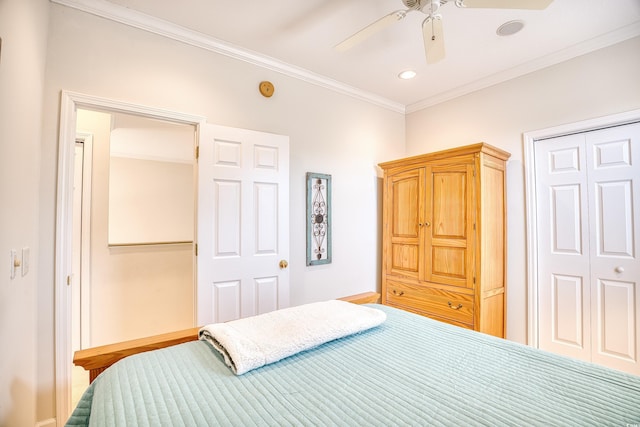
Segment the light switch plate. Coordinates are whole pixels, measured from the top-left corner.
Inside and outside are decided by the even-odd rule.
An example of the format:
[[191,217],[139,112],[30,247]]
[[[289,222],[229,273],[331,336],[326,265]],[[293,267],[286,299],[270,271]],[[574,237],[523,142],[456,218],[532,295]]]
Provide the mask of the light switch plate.
[[16,270],[15,262],[17,254],[17,250],[13,249],[11,250],[10,251],[10,279],[14,280],[15,276]]
[[26,248],[22,248],[22,261],[21,265],[22,269],[22,274],[23,278],[29,271],[30,263],[30,248],[28,247],[24,247]]

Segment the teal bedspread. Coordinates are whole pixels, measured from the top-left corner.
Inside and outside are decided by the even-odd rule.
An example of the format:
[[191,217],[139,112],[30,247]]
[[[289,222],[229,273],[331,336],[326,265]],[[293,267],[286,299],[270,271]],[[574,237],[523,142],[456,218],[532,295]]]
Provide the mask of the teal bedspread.
[[543,352],[515,343],[459,328],[385,306],[375,306],[389,315],[384,325],[359,334],[336,340],[240,376],[234,375],[206,342],[198,341],[129,357],[117,363],[100,375],[89,388],[68,422],[68,426],[415,426],[617,426],[640,425],[640,378],[605,368]]

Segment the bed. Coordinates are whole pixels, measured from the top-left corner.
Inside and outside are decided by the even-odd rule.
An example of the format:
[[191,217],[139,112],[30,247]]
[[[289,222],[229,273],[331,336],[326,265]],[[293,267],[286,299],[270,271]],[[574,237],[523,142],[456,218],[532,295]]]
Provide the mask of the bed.
[[386,320],[378,326],[334,340],[240,375],[233,374],[220,354],[206,341],[191,341],[126,357],[109,367],[92,382],[68,421],[67,426],[110,426],[129,425],[152,426],[325,426],[476,425],[497,426],[532,425],[619,426],[640,425],[640,378],[606,368],[540,351],[509,341],[468,330],[379,304],[365,304],[385,314]]

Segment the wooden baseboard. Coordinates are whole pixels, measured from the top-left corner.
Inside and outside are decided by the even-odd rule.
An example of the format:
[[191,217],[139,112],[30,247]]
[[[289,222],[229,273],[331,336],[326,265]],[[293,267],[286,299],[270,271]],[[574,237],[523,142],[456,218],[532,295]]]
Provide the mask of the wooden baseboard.
[[57,422],[55,418],[50,418],[52,419],[48,419],[36,422],[35,427],[55,427],[57,426]]

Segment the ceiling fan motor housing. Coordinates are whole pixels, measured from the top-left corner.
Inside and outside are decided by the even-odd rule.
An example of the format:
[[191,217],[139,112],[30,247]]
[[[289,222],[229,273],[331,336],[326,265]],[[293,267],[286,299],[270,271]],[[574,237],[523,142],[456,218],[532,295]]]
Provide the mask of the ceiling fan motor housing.
[[420,0],[403,0],[404,5],[408,8],[412,9],[417,8],[421,5],[422,1]]
[[436,11],[439,7],[447,2],[447,0],[402,0],[404,5],[411,10],[418,10],[422,11],[426,6],[432,13]]

